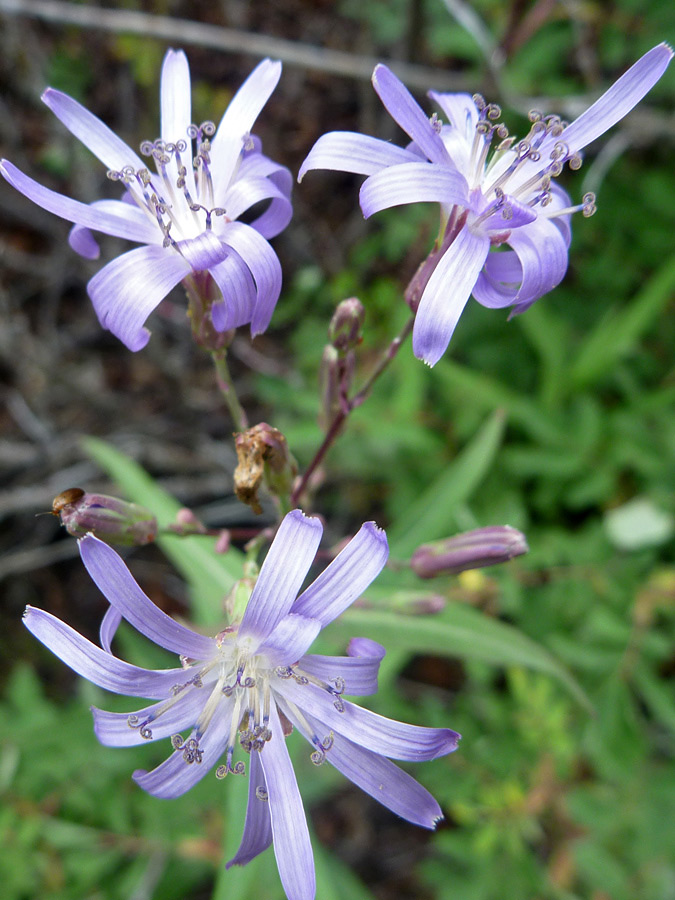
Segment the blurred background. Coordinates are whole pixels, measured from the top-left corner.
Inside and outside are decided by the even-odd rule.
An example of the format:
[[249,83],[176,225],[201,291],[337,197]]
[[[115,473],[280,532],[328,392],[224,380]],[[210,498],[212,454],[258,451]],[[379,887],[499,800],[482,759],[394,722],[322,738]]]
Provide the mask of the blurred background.
[[[314,833],[321,900],[672,900],[675,896],[673,854],[675,692],[675,492],[675,306],[674,72],[672,68],[632,115],[589,150],[582,171],[561,179],[576,203],[588,189],[598,194],[598,214],[574,220],[570,268],[563,284],[515,321],[470,301],[445,358],[430,372],[405,348],[331,451],[314,505],[335,542],[372,517],[385,527],[410,518],[486,426],[493,436],[489,459],[448,515],[448,532],[505,522],[527,532],[531,553],[505,566],[438,580],[432,587],[450,605],[465,605],[513,626],[556,655],[590,699],[593,713],[549,674],[472,659],[450,646],[426,654],[395,647],[373,708],[400,719],[453,727],[465,735],[458,754],[410,769],[439,799],[447,818],[433,835],[405,824],[325,767],[315,771],[303,746],[293,750]],[[0,676],[0,882],[5,900],[249,900],[283,898],[271,851],[245,869],[222,873],[222,845],[240,837],[245,799],[237,779],[215,784],[209,776],[186,797],[165,803],[146,796],[129,779],[133,768],[157,765],[167,748],[105,749],[94,739],[88,707],[130,708],[77,679],[24,631],[19,620],[27,602],[52,611],[93,639],[106,604],[83,572],[74,542],[46,512],[56,494],[69,487],[116,491],[81,446],[83,435],[102,437],[143,465],[169,491],[213,526],[255,527],[258,521],[232,496],[232,428],[213,383],[212,363],[192,343],[179,291],[152,317],[149,347],[133,355],[99,326],[84,287],[99,264],[81,260],[66,244],[68,225],[32,205],[3,182],[0,186],[1,527]],[[473,0],[250,0],[126,2],[117,6],[0,0],[0,135],[2,154],[48,186],[86,202],[115,194],[103,168],[40,103],[47,84],[72,94],[134,146],[159,134],[159,68],[168,45],[185,49],[192,69],[194,121],[218,120],[234,92],[262,55],[283,59],[284,76],[255,127],[267,154],[296,172],[316,138],[329,129],[355,130],[404,142],[368,82],[375,59],[390,62],[431,113],[425,89],[478,91],[502,106],[510,132],[524,135],[532,106],[571,119],[653,44],[675,38],[675,7],[670,0]],[[432,206],[396,209],[364,221],[357,205],[359,178],[318,171],[294,190],[294,223],[273,243],[284,265],[284,290],[269,332],[252,342],[243,328],[231,348],[231,367],[250,418],[281,428],[302,466],[320,442],[316,374],[331,312],[340,299],[356,294],[368,310],[358,372],[365,373],[408,316],[401,292],[430,247],[438,223]],[[128,553],[135,577],[163,609],[188,616],[186,587],[153,546]],[[120,251],[113,240],[102,239],[102,261]],[[127,632],[122,645],[132,659],[139,649]]]

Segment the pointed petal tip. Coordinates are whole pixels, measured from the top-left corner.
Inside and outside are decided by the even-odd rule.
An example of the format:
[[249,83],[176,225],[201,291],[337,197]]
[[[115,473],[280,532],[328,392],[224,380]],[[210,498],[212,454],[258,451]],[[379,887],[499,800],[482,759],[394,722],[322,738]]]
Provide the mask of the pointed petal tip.
[[373,84],[375,84],[381,75],[393,75],[394,79],[396,77],[388,66],[383,63],[378,63],[373,70],[373,74],[371,79]]

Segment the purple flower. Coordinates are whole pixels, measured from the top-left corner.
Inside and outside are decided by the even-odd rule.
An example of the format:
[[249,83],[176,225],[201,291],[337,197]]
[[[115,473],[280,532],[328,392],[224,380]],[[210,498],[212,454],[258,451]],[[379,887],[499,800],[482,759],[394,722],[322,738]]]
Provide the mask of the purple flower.
[[[86,205],[41,186],[6,159],[0,162],[0,173],[18,190],[41,207],[75,224],[68,241],[85,258],[98,259],[99,249],[90,230],[120,237],[145,245],[119,256],[99,271],[88,283],[88,292],[102,325],[112,331],[131,351],[143,348],[150,337],[144,321],[160,302],[180,281],[210,276],[222,295],[210,309],[214,326],[219,332],[249,323],[254,335],[266,330],[281,289],[281,266],[267,240],[281,232],[291,219],[291,174],[260,153],[260,141],[249,132],[279,79],[282,64],[267,59],[260,63],[235,95],[217,128],[211,121],[197,126],[191,123],[190,72],[184,52],[168,50],[163,63],[160,94],[161,138],[141,144],[141,155],[153,161],[155,171],[103,123],[69,96],[50,88],[41,97],[60,121],[109,168],[108,177],[124,186],[122,200],[102,200]],[[263,213],[249,225],[236,220],[259,201],[271,201]]]
[[[441,209],[441,227],[437,245],[418,275],[422,280],[413,338],[414,355],[433,366],[443,354],[470,295],[489,308],[513,307],[512,315],[521,313],[560,282],[566,272],[570,239],[570,213],[582,209],[587,216],[594,210],[594,197],[588,194],[581,205],[573,207],[567,193],[553,182],[567,162],[574,169],[581,163],[580,151],[628,113],[663,75],[674,52],[664,43],[650,50],[572,124],[535,112],[530,114],[531,130],[523,140],[516,141],[497,120],[501,114],[498,106],[487,104],[479,95],[429,93],[447,118],[447,125],[435,114],[429,119],[397,77],[382,64],[373,73],[373,86],[390,114],[412,140],[405,149],[374,138],[350,132],[332,132],[319,138],[300,169],[299,181],[309,169],[323,168],[369,175],[361,188],[360,203],[366,218],[382,209],[415,202],[439,202]],[[511,250],[489,252],[506,244]]]
[[[433,828],[442,815],[439,805],[426,790],[386,757],[412,761],[431,760],[455,750],[460,736],[449,729],[424,728],[392,721],[347,701],[343,696],[374,694],[384,647],[364,637],[351,640],[346,658],[306,654],[320,630],[346,609],[380,572],[388,556],[387,536],[372,523],[367,523],[317,579],[297,597],[322,537],[321,522],[296,510],[286,515],[270,548],[240,622],[226,628],[213,638],[200,635],[169,618],[142,592],[116,551],[91,535],[80,540],[80,551],[87,570],[112,605],[101,626],[101,650],[54,616],[29,606],[23,620],[31,632],[76,672],[107,690],[159,701],[128,715],[93,709],[95,733],[104,745],[127,746],[169,737],[174,749],[170,757],[153,771],[135,771],[133,778],[143,789],[160,798],[174,798],[184,793],[218,763],[216,777],[245,772],[244,762],[233,760],[237,743],[249,757],[249,798],[241,846],[230,864],[245,864],[273,843],[282,883],[290,900],[311,900],[315,894],[314,867],[306,820],[284,737],[295,727],[312,745],[312,761],[317,765],[327,761],[396,814],[424,827]],[[111,655],[110,638],[122,616],[157,644],[180,655],[181,667],[157,671],[138,668]]]

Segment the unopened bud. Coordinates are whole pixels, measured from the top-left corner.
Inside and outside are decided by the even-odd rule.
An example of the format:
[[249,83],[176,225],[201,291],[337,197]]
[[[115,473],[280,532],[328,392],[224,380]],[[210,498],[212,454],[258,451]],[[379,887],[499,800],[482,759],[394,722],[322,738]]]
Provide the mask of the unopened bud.
[[342,408],[342,404],[347,402],[347,395],[353,381],[355,366],[355,357],[352,350],[342,357],[333,345],[327,344],[324,349],[319,371],[319,383],[320,401],[318,422],[321,429],[327,431]]
[[355,296],[339,303],[330,322],[328,332],[330,342],[335,349],[342,354],[354,349],[361,343],[362,339],[361,331],[365,317],[365,310],[362,303]]
[[414,553],[410,562],[412,570],[421,578],[431,578],[442,575],[452,574],[502,563],[529,551],[525,536],[518,530],[509,526],[490,526],[460,534],[444,540],[420,546]]
[[289,450],[286,438],[279,430],[265,423],[261,423],[244,432],[238,433],[235,439],[238,462],[234,475],[234,487],[236,496],[259,514],[262,510],[258,496],[258,491],[264,479],[270,492],[281,498],[289,496],[298,470],[297,463]]
[[98,494],[90,494],[78,488],[73,488],[59,494],[54,500],[52,506],[54,514],[59,516],[62,524],[71,535],[80,538],[91,532],[105,542],[123,545],[143,545],[154,541],[157,534],[157,520],[145,507],[110,496]]

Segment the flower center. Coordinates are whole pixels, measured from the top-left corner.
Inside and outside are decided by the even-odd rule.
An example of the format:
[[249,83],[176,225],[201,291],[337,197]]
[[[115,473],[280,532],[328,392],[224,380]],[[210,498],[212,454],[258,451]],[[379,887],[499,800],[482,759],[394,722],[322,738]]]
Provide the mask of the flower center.
[[[200,664],[183,659],[184,666],[198,669],[192,678],[172,688],[170,697],[142,720],[132,713],[127,720],[130,727],[137,729],[145,740],[153,739],[152,724],[190,692],[197,690],[208,692],[188,740],[180,734],[171,735],[173,750],[180,751],[186,764],[200,764],[203,759],[202,739],[221,704],[227,699],[233,704],[227,743],[224,751],[225,761],[215,769],[215,774],[220,780],[230,774],[245,774],[245,764],[241,761],[234,763],[233,758],[237,743],[246,753],[261,752],[272,737],[270,726],[270,706],[274,699],[275,681],[293,679],[299,686],[312,685],[326,692],[338,713],[346,711],[342,696],[346,687],[344,679],[338,676],[327,682],[303,670],[296,665],[271,667],[264,655],[250,655],[247,647],[237,642],[236,628],[230,627],[219,634],[216,640],[218,651],[212,659]],[[315,765],[322,765],[334,741],[333,732],[320,738],[294,703],[284,696],[280,701],[315,746],[310,758]],[[283,733],[290,733],[292,727],[289,722]],[[280,710],[282,722],[288,721]]]
[[123,182],[130,198],[160,229],[165,247],[171,246],[181,252],[178,244],[212,230],[214,217],[226,216],[226,210],[215,205],[210,153],[210,138],[215,132],[215,123],[208,121],[198,126],[191,123],[187,130],[187,140],[181,138],[174,143],[158,139],[140,144],[140,153],[154,161],[155,173],[146,168],[136,169],[132,166],[126,166],[120,171],[111,170],[106,174],[111,180]]
[[[582,155],[569,149],[563,140],[566,123],[556,116],[546,116],[534,109],[527,115],[532,126],[525,138],[517,142],[514,137],[510,137],[504,124],[497,121],[502,114],[498,105],[487,103],[481,95],[474,95],[473,100],[479,113],[473,136],[467,135],[466,140],[471,142],[467,177],[472,191],[480,190],[486,206],[472,223],[472,227],[485,223],[487,230],[509,228],[508,221],[499,223],[499,217],[508,220],[513,217],[512,202],[516,201],[524,207],[537,208],[537,215],[549,218],[580,211],[587,217],[595,212],[595,196],[589,193],[584,196],[581,204],[543,211],[554,199],[550,182],[560,175],[566,163],[573,171],[581,167]],[[528,223],[521,213],[519,220],[512,223],[511,228]],[[495,136],[499,142],[488,159]],[[496,213],[500,214],[498,218],[491,219]]]

